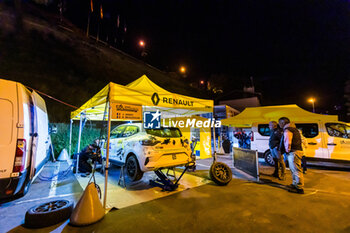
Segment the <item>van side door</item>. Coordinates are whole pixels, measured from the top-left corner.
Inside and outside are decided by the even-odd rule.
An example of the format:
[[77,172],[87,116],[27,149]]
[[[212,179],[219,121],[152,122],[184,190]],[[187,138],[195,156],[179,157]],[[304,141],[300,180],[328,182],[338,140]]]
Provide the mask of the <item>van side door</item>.
[[328,158],[328,153],[327,148],[325,144],[325,142],[322,136],[321,129],[319,123],[296,123],[296,127],[300,130],[307,141],[307,145],[304,153],[306,157],[323,158]]
[[30,178],[33,178],[35,174],[38,170],[37,169],[41,167],[45,161],[48,154],[48,148],[50,140],[49,141],[48,126],[48,119],[45,101],[41,97],[39,94],[34,91],[31,94],[32,103],[31,108],[30,120],[32,127],[31,138],[32,142],[31,155],[31,167]]
[[325,135],[329,153],[331,159],[344,160],[350,160],[350,127],[347,125],[339,122],[335,122],[333,123],[325,123],[326,131]]
[[36,140],[36,155],[35,168],[37,169],[41,167],[46,160],[50,146],[49,130],[48,127],[49,124],[47,112],[45,101],[44,102],[43,98],[34,91],[32,93],[32,97],[34,105],[35,117],[34,122],[36,122],[35,125],[33,132],[33,140]]

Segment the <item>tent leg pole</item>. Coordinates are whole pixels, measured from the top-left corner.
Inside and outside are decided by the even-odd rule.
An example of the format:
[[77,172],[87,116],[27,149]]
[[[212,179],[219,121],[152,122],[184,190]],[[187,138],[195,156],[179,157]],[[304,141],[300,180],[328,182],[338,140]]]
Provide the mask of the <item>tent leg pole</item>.
[[109,150],[110,140],[111,122],[111,107],[109,102],[108,104],[108,120],[107,137],[106,153],[106,157],[105,174],[104,192],[103,203],[103,207],[106,208],[107,192],[108,177],[109,159]]
[[69,146],[69,157],[71,155],[71,151],[72,137],[72,127],[73,121],[71,118],[70,123],[70,131]]
[[[214,162],[217,161],[217,155],[216,152],[217,154],[216,149],[216,140],[215,129],[215,125],[214,123],[213,131],[214,145]],[[213,116],[212,118],[213,122],[215,119]]]
[[82,118],[82,113],[80,116],[79,132],[78,138],[77,153],[76,169],[76,173],[78,173],[79,165],[79,161],[80,145],[81,140],[82,126],[83,119]]

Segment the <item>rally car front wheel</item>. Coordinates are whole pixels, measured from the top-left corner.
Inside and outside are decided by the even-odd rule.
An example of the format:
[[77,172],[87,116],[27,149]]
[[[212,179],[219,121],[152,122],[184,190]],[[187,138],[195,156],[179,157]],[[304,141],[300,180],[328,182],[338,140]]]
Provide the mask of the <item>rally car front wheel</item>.
[[125,166],[126,170],[126,172],[131,181],[136,181],[140,180],[143,176],[143,172],[141,170],[137,159],[135,155],[132,154],[127,158]]

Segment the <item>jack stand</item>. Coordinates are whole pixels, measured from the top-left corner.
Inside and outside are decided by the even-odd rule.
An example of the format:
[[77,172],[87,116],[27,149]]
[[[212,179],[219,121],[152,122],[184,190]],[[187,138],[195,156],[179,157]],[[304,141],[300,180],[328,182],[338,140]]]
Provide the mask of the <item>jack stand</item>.
[[[170,168],[168,168],[166,175],[166,176],[170,177],[174,177],[175,181],[177,179],[176,176],[174,167]],[[171,171],[172,169],[173,173],[172,175],[170,174],[169,174],[170,169]]]
[[153,171],[155,172],[155,174],[159,177],[155,180],[150,180],[149,183],[152,186],[156,186],[162,188],[163,191],[175,191],[178,187],[179,186],[178,183],[184,174],[187,170],[188,169],[188,165],[187,164],[184,170],[178,179],[176,179],[175,183],[168,178],[161,170],[161,169]]
[[121,187],[126,188],[125,181],[125,176],[124,172],[125,168],[124,166],[125,165],[121,166],[119,179],[118,180],[118,185],[123,186]]
[[196,170],[196,165],[192,165],[194,166],[190,166],[188,169],[189,172],[195,172]]

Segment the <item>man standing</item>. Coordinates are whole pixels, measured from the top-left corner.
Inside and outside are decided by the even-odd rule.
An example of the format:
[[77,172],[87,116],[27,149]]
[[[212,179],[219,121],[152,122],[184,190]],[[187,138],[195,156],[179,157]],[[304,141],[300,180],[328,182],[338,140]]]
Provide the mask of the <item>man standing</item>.
[[289,186],[289,191],[295,193],[304,194],[304,188],[303,190],[304,185],[303,174],[301,164],[301,160],[303,155],[302,142],[300,134],[298,130],[294,125],[290,125],[290,120],[286,117],[281,117],[279,120],[279,124],[282,129],[283,127],[283,135],[281,140],[280,149],[281,147],[281,152],[286,154],[289,163],[289,167],[291,171],[293,180],[293,184]]
[[283,155],[280,151],[280,143],[282,135],[282,131],[278,126],[277,122],[275,121],[271,121],[270,123],[269,121],[270,134],[269,145],[271,154],[274,160],[275,164],[275,170],[273,174],[273,176],[277,177],[278,179],[283,180],[285,179],[285,171],[286,169],[284,161]]

